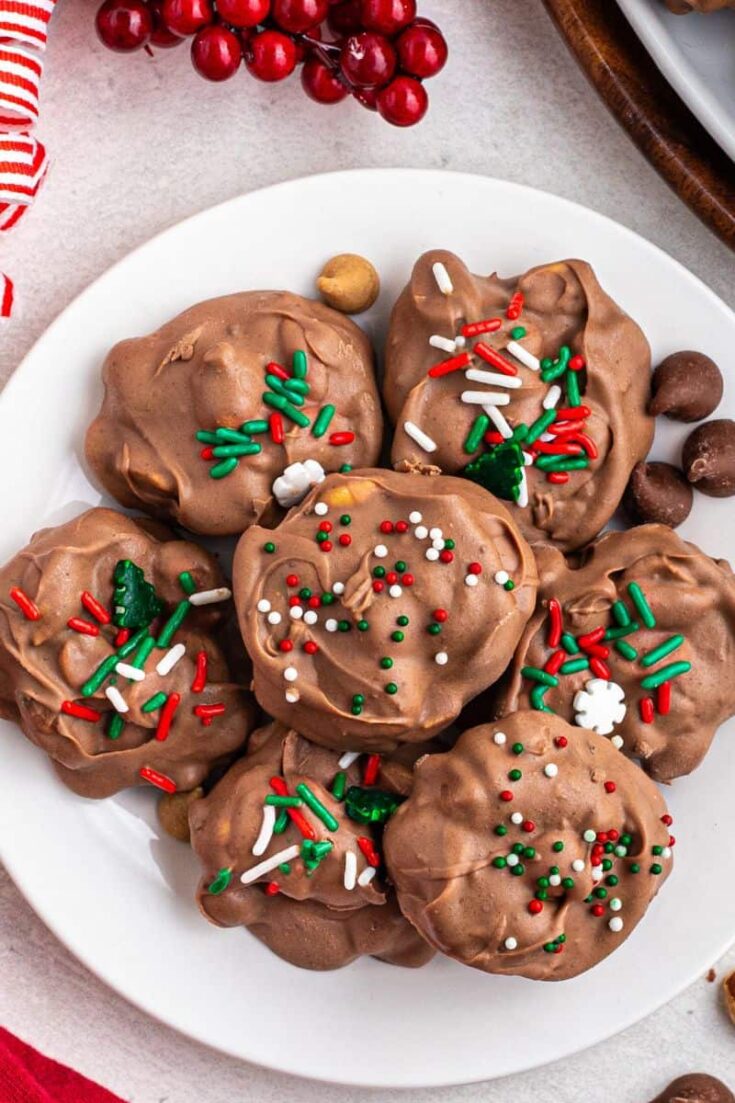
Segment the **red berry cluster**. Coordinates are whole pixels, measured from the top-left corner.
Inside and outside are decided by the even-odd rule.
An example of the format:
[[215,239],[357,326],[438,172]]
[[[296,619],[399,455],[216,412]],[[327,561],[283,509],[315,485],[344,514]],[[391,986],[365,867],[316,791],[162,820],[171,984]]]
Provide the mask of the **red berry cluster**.
[[301,82],[306,94],[319,103],[334,104],[350,95],[394,125],[407,127],[421,121],[429,105],[423,81],[439,73],[447,60],[447,44],[439,28],[431,21],[416,17],[416,0],[104,0],[96,16],[97,33],[104,44],[115,51],[172,47],[192,36],[191,55],[194,68],[204,77],[217,82],[231,78],[243,62],[252,76],[268,82],[284,80],[301,64]]

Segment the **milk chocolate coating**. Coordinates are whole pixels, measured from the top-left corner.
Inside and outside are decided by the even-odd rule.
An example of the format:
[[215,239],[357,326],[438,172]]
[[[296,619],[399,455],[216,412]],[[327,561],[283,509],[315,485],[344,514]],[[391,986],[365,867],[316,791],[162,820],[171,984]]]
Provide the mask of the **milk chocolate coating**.
[[[313,459],[329,472],[345,463],[365,465],[376,462],[381,447],[382,417],[373,371],[373,358],[368,338],[350,319],[320,303],[287,292],[256,291],[234,294],[195,305],[147,337],[122,341],[111,350],[102,369],[105,393],[100,413],[90,426],[86,438],[86,457],[105,489],[125,506],[140,508],[157,517],[172,519],[194,532],[206,534],[239,534],[249,525],[279,512],[272,496],[272,484],[288,464]],[[293,354],[300,349],[307,353],[309,393],[301,410],[313,423],[323,405],[337,408],[326,433],[318,439],[284,415],[285,443],[276,445],[267,432],[252,436],[263,448],[259,454],[242,457],[234,471],[222,479],[209,476],[217,461],[200,458],[203,444],[196,439],[196,431],[238,427],[249,419],[267,419],[274,411],[263,403],[267,366],[273,361],[290,371]],[[329,443],[332,432],[354,432],[354,442],[339,447]]]
[[722,397],[724,384],[721,372],[715,362],[705,355],[694,351],[680,351],[667,356],[655,369],[652,379],[653,396],[648,407],[649,413],[654,416],[663,414],[672,419],[684,422],[697,421],[709,416],[717,407]]
[[636,523],[658,523],[674,528],[683,523],[691,511],[693,500],[693,492],[680,469],[668,463],[654,461],[638,463],[633,470],[624,498],[624,507]]
[[[95,621],[82,605],[79,597],[86,590],[111,611],[114,569],[119,559],[132,559],[143,571],[165,605],[160,624],[184,597],[178,578],[180,572],[190,570],[199,591],[220,587],[225,581],[213,557],[199,546],[173,538],[166,528],[148,521],[139,523],[115,511],[97,507],[58,527],[42,530],[0,570],[0,715],[19,724],[26,736],[49,755],[60,778],[71,790],[86,797],[104,797],[143,782],[139,771],[146,766],[169,777],[181,791],[195,788],[217,764],[224,761],[244,744],[255,718],[250,696],[233,680],[231,667],[219,644],[226,609],[221,605],[193,607],[169,646],[182,641],[187,651],[168,675],[160,677],[154,668],[169,648],[155,649],[145,665],[145,680],[132,682],[118,675],[116,684],[129,707],[121,736],[114,741],[105,734],[114,709],[104,693],[108,680],[91,696],[81,697],[81,687],[103,661],[114,652],[113,641],[118,630],[112,624],[100,627],[98,636],[83,635],[66,626],[71,617]],[[182,697],[166,741],[154,739],[160,712],[142,713],[141,706],[157,692],[177,693]],[[204,649],[208,657],[208,682],[202,693],[191,694],[196,653]],[[40,619],[27,620],[8,594],[18,586],[38,605]],[[90,722],[59,711],[64,700],[78,703],[103,713],[101,721]],[[205,729],[192,710],[193,706],[223,702],[227,710]]]
[[[235,599],[243,639],[254,664],[254,693],[265,710],[316,742],[336,749],[390,751],[401,743],[428,739],[452,722],[469,699],[497,679],[509,660],[534,603],[537,580],[533,554],[502,504],[475,484],[453,478],[368,469],[329,477],[272,532],[252,526],[239,541],[234,564]],[[298,595],[306,587],[314,608]]]
[[[387,344],[384,398],[396,430],[391,459],[396,467],[432,464],[446,474],[459,474],[471,459],[463,445],[481,407],[461,402],[461,392],[482,390],[485,386],[468,380],[462,370],[435,379],[426,375],[432,366],[454,355],[429,345],[432,335],[455,339],[464,324],[498,317],[503,327],[495,333],[482,333],[477,340],[498,350],[516,367],[523,386],[509,391],[510,403],[500,408],[511,427],[530,425],[545,412],[542,403],[552,385],[504,351],[516,326],[527,330],[519,343],[537,358],[556,357],[563,344],[584,358],[588,367],[579,374],[583,394],[581,401],[591,412],[583,426],[597,453],[587,469],[571,471],[568,483],[555,486],[537,466],[526,467],[530,504],[524,508],[508,502],[511,513],[528,540],[552,542],[563,549],[573,549],[589,541],[602,529],[618,506],[633,466],[648,454],[653,435],[653,421],[646,411],[650,388],[650,348],[641,330],[602,290],[589,264],[573,259],[538,267],[517,278],[475,277],[453,253],[437,250],[425,254],[416,262],[411,279],[393,309]],[[419,426],[438,445],[435,452],[427,453],[402,428],[407,420]],[[437,261],[445,265],[455,291],[447,295],[440,291],[432,269]],[[518,320],[506,320],[505,311],[517,290],[525,296],[525,306]],[[471,367],[498,373],[496,369],[475,355]],[[564,392],[556,408],[568,406]],[[468,339],[464,350],[474,347],[475,339]]]
[[[664,800],[654,784],[632,763],[620,756],[607,740],[590,732],[579,732],[552,714],[524,711],[493,724],[469,729],[448,754],[430,756],[417,764],[412,794],[387,824],[383,849],[403,913],[433,946],[461,962],[489,973],[520,975],[539,980],[563,980],[585,972],[615,950],[634,929],[669,872],[672,864]],[[617,832],[607,853],[608,834],[597,843],[584,840],[584,832]],[[525,818],[519,825],[510,818],[519,810]],[[523,777],[509,781],[510,771],[519,770]],[[498,732],[506,736],[501,745],[493,740]],[[603,860],[613,864],[603,872]],[[627,853],[615,854],[615,845]]]
[[716,419],[698,426],[685,441],[683,449],[682,462],[687,479],[701,492],[713,497],[728,497],[735,494],[735,421],[728,419]]
[[[202,912],[212,922],[222,927],[245,926],[278,955],[295,965],[318,971],[342,967],[361,955],[372,955],[395,964],[417,967],[433,957],[433,950],[402,916],[381,871],[366,886],[345,887],[345,854],[350,851],[356,854],[358,877],[369,865],[357,844],[358,838],[368,838],[379,851],[381,829],[352,821],[345,814],[345,804],[335,799],[330,790],[339,768],[338,755],[311,743],[276,721],[252,734],[247,756],[234,765],[204,800],[195,802],[190,813],[191,842],[205,870],[196,895]],[[310,874],[300,859],[291,860],[288,874],[277,869],[246,885],[239,880],[243,872],[293,844],[302,845],[302,835],[292,822],[282,834],[274,834],[263,855],[253,856],[252,849],[261,829],[265,796],[273,792],[269,780],[275,776],[283,778],[291,795],[303,781],[337,820],[339,829],[332,831],[306,806],[299,808],[319,839],[330,839],[334,848]],[[390,770],[385,762],[376,780],[380,790],[405,794],[411,789],[413,760],[425,752],[426,747],[404,748]],[[207,890],[221,869],[232,870],[230,885],[217,896]],[[347,769],[347,786],[362,785],[360,760]],[[278,884],[279,892],[273,897],[265,892],[267,884]]]
[[670,1083],[651,1103],[735,1103],[735,1097],[728,1087],[720,1080],[707,1074],[697,1073],[691,1073],[680,1077]]
[[[540,581],[536,610],[526,627],[515,656],[496,693],[496,716],[528,707],[535,683],[522,675],[523,667],[543,668],[558,647],[549,646],[549,603],[553,598],[561,604],[564,630],[577,638],[600,627],[617,629],[611,606],[617,601],[625,602],[630,618],[639,628],[621,639],[621,645],[632,646],[638,654],[632,661],[619,652],[616,639],[599,641],[610,653],[604,660],[612,680],[625,691],[625,715],[610,734],[624,739],[622,751],[641,760],[641,765],[654,779],[665,782],[690,773],[702,760],[719,725],[735,712],[735,685],[729,674],[735,663],[735,578],[727,561],[712,559],[663,525],[646,525],[623,532],[609,532],[568,564],[556,549],[536,547]],[[542,703],[572,723],[578,712],[574,705],[575,695],[597,676],[592,669],[558,674],[559,684],[545,693]],[[691,669],[672,679],[670,710],[664,714],[656,706],[651,723],[643,722],[640,710],[643,699],[657,700],[657,690],[643,689],[642,679],[680,661],[691,663]],[[657,621],[653,629],[646,628],[632,601],[627,587],[634,582],[640,586]],[[640,662],[649,651],[679,635],[684,637],[679,648],[647,668]],[[564,659],[585,658],[579,654]]]

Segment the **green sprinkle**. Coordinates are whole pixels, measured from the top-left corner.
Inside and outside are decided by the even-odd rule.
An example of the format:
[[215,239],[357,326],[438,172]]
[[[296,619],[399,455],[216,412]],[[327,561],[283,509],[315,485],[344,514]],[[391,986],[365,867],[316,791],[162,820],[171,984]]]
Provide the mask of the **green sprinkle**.
[[259,454],[262,450],[262,445],[254,443],[219,445],[213,448],[213,456],[218,458],[225,457],[239,457]]
[[396,683],[390,681],[384,688],[385,692],[390,695],[395,695],[398,691],[398,687]]
[[141,642],[129,664],[137,669],[143,669],[148,658],[156,645],[156,639],[148,634]]
[[268,406],[283,413],[296,424],[303,428],[308,427],[310,423],[309,418],[282,396],[271,392],[265,392],[262,396],[263,402]]
[[452,550],[456,547],[454,539],[446,539],[444,542],[444,549]]
[[560,669],[560,673],[565,675],[572,674],[589,669],[589,659],[582,657],[571,660],[563,664]]
[[348,463],[343,463],[339,469],[339,473],[344,474],[350,473],[352,470],[352,465]]
[[141,711],[144,713],[150,713],[160,708],[165,702],[167,698],[166,694],[162,692],[157,692],[144,703],[141,707]]
[[229,868],[223,868],[218,871],[215,877],[209,885],[207,891],[213,895],[218,895],[225,891],[231,882],[232,876],[232,870]]
[[636,874],[640,871],[641,866],[637,863],[632,863],[629,868],[631,873]]
[[175,633],[180,627],[188,613],[191,607],[188,600],[184,600],[178,604],[159,634],[156,644],[159,648],[168,647]]
[[611,610],[614,618],[619,626],[627,626],[632,622],[626,606],[623,601],[617,600],[612,605]]
[[250,443],[250,439],[248,435],[242,433],[238,430],[225,427],[221,427],[215,431],[215,435],[219,444],[223,442],[227,443],[240,444]]
[[666,666],[642,679],[640,684],[642,689],[653,689],[691,670],[691,663],[686,661],[680,661]]
[[357,622],[357,627],[359,631],[363,632],[369,630],[369,621],[362,619]]
[[316,536],[316,541],[319,543],[323,543],[329,540],[330,534],[323,531],[319,531]]
[[263,544],[263,549],[266,553],[271,554],[276,551],[276,544],[270,541]]
[[651,851],[652,855],[656,856],[660,856],[663,852],[663,846],[659,845],[655,845],[651,847]]
[[334,604],[336,599],[334,595],[330,593],[326,592],[321,595],[321,605],[328,606]]
[[557,840],[552,845],[552,850],[555,852],[559,852],[563,851],[564,847],[563,841]]
[[436,635],[441,634],[442,628],[441,624],[437,623],[433,623],[427,626],[427,631],[429,634]]
[[619,882],[619,878],[615,875],[610,875],[605,879],[607,885],[611,887],[615,887]]
[[553,712],[550,708],[544,704],[543,698],[549,687],[548,686],[539,684],[534,686],[530,694],[530,702],[533,709],[540,711]]
[[209,476],[214,479],[220,479],[225,477],[231,473],[238,465],[239,461],[235,456],[230,458],[225,459],[213,466],[209,470]]
[[509,579],[504,584],[503,588],[507,591],[512,591],[515,587],[514,581]]
[[523,677],[541,684],[547,687],[556,687],[560,684],[558,678],[541,669],[531,666],[526,666],[521,669],[521,673]]
[[349,526],[352,520],[351,516],[347,514],[343,514],[340,518],[340,523],[344,526]]
[[527,332],[525,328],[521,326],[518,326],[511,329],[510,334],[512,340],[520,340],[525,337]]
[[637,658],[638,654],[637,650],[630,645],[624,640],[618,640],[614,645],[615,649],[625,658],[630,661],[633,661]]
[[126,658],[133,652],[134,652],[141,642],[148,634],[147,628],[143,627],[133,634],[117,651],[117,660]]
[[523,848],[523,855],[528,859],[534,859],[536,856],[536,852],[534,848],[529,846]]
[[605,899],[608,894],[605,888],[600,886],[593,891],[593,895],[599,899]]
[[291,866],[289,862],[284,862],[278,865],[279,871],[288,876],[291,872]]
[[513,754],[518,755],[523,754],[524,746],[521,742],[517,742],[512,745],[511,749]]
[[112,740],[118,739],[122,733],[125,722],[121,714],[115,713],[111,718],[107,730],[107,736]]
[[281,385],[289,392],[302,396],[308,396],[310,389],[309,385],[303,380],[291,377],[286,380],[281,381]]
[[650,868],[651,874],[656,875],[660,875],[663,868],[661,864],[657,863],[653,863]]
[[582,470],[589,467],[589,459],[583,456],[573,457],[560,457],[548,455],[543,455],[536,457],[535,466],[540,470],[558,472],[576,470]]
[[644,654],[641,658],[640,662],[643,667],[649,667],[654,665],[659,661],[680,647],[684,641],[684,635],[677,634],[670,637],[655,648]]
[[211,445],[218,444],[219,439],[214,431],[198,430],[195,435],[199,442]]
[[581,399],[579,385],[578,373],[569,369],[566,373],[564,382],[565,382],[568,405],[572,407],[576,407],[580,405]]
[[520,423],[513,431],[512,440],[517,443],[521,443],[525,441],[528,435],[528,426],[524,423]]
[[548,889],[550,885],[549,878],[542,876],[538,878],[536,883],[538,887],[544,889]]
[[341,802],[344,796],[346,787],[347,775],[344,771],[340,771],[336,775],[332,784],[331,792],[334,798]]
[[544,412],[545,413],[530,425],[526,438],[526,444],[533,444],[548,428],[556,419],[557,415],[556,411],[552,409]]
[[574,888],[575,884],[574,879],[570,877],[563,878],[561,883],[563,888],[568,889],[568,890]]
[[500,824],[495,827],[494,831],[497,836],[504,837],[508,832],[508,828],[504,825]]
[[548,899],[548,892],[544,889],[539,889],[535,894],[535,898],[539,900],[544,901]]
[[640,628],[639,622],[629,622],[628,625],[607,629],[603,637],[605,641],[616,640],[626,637],[637,632]]
[[656,627],[656,620],[645,596],[639,585],[632,581],[627,588],[628,592],[643,623],[648,629]]
[[312,426],[312,435],[316,438],[320,438],[325,434],[334,415],[336,407],[330,403],[322,407]]
[[515,876],[523,876],[525,872],[525,868],[522,863],[519,863],[511,868],[511,874]]
[[268,432],[269,428],[269,422],[265,419],[251,419],[241,424],[240,429],[242,433],[247,435],[254,434],[258,434]]
[[508,771],[508,776],[509,780],[514,781],[520,780],[522,777],[522,771],[516,768]]
[[184,571],[179,574],[179,582],[183,591],[188,595],[196,591],[196,583],[189,571]]
[[367,789],[359,786],[352,786],[346,791],[345,804],[345,810],[349,818],[360,823],[386,823],[396,810],[404,798],[395,794],[372,788]]
[[476,418],[464,442],[464,451],[468,454],[472,454],[477,451],[481,444],[484,436],[490,425],[490,420],[485,414],[480,414]]
[[302,350],[298,350],[294,352],[292,362],[292,372],[295,379],[306,379],[308,369],[306,353]]
[[298,797],[277,795],[273,794],[268,794],[265,798],[264,804],[281,808],[294,807],[300,807],[303,801]]
[[347,620],[343,619],[338,622],[338,631],[344,633],[351,631],[351,623]]
[[579,654],[579,648],[576,639],[570,633],[563,633],[561,637],[561,642],[562,646],[567,653],[571,655]]
[[399,643],[404,641],[406,635],[401,631],[396,630],[391,635],[391,639],[395,642]]
[[389,657],[385,656],[380,659],[379,665],[383,669],[391,669],[393,666],[393,659]]
[[403,628],[409,624],[409,617],[405,615],[401,615],[397,617],[396,623]]
[[515,843],[512,847],[512,852],[517,855],[521,856],[524,852],[524,847],[522,843]]
[[339,828],[339,823],[331,813],[318,799],[308,786],[304,783],[299,783],[296,787],[296,793],[302,798],[304,802],[311,810],[324,824],[328,830],[336,832]]
[[492,860],[492,865],[497,868],[505,868],[507,865],[506,857],[498,856]]
[[376,566],[373,570],[373,576],[377,579],[382,579],[385,577],[386,571],[384,567],[380,566]]
[[297,406],[303,406],[305,400],[303,396],[291,391],[276,376],[266,373],[265,378],[266,385],[274,392]]
[[365,702],[365,698],[363,694],[358,693],[358,694],[353,695],[353,703],[357,705],[363,705]]
[[289,816],[284,808],[277,816],[274,826],[274,834],[280,835],[285,832],[289,822]]
[[119,659],[119,654],[114,654],[109,656],[101,663],[90,677],[82,686],[80,692],[83,697],[92,696],[100,687],[105,680],[113,673]]

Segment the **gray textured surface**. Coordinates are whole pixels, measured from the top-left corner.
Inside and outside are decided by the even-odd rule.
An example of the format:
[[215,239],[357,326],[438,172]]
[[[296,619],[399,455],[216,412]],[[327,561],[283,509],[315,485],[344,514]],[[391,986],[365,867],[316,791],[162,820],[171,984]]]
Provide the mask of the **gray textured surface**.
[[[36,337],[77,292],[119,258],[154,233],[211,204],[280,179],[330,169],[377,165],[444,167],[506,177],[568,196],[620,220],[662,246],[734,304],[732,257],[670,193],[606,113],[569,58],[537,0],[424,0],[421,6],[451,33],[453,64],[432,89],[434,102],[428,121],[413,132],[396,132],[350,104],[328,111],[305,102],[297,86],[269,89],[244,78],[224,87],[207,86],[189,68],[184,48],[149,63],[144,57],[120,58],[101,49],[91,31],[93,3],[63,0],[52,25],[40,133],[55,158],[51,175],[32,215],[3,245],[0,264],[15,276],[22,311],[0,337],[0,379],[5,380]],[[234,1101],[360,1103],[376,1095],[309,1084],[246,1066],[189,1042],[127,1005],[87,973],[40,923],[6,877],[0,876],[0,1021],[62,1061],[70,1062],[134,1103],[230,1103]],[[550,1100],[572,1103],[644,1103],[675,1075],[697,1068],[718,1073],[735,1085],[735,1032],[720,1006],[716,986],[703,979],[640,1026],[570,1061],[506,1081],[449,1090],[380,1095],[410,1103],[527,1103]],[[533,1021],[519,1044],[533,1048]]]

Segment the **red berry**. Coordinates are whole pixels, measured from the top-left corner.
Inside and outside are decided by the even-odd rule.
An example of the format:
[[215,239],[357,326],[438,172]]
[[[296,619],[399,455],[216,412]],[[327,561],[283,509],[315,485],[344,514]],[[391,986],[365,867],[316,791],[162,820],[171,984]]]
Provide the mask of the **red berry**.
[[395,126],[404,127],[415,125],[423,118],[428,108],[428,96],[422,84],[414,78],[399,75],[386,87],[380,90],[376,98],[376,108],[385,120]]
[[239,28],[248,28],[263,23],[270,13],[271,0],[217,0],[217,8],[220,18],[225,22]]
[[390,81],[395,71],[397,61],[395,50],[384,36],[370,32],[364,32],[347,39],[341,51],[341,65],[343,73],[352,84],[361,87],[384,86]]
[[163,0],[161,12],[164,23],[173,33],[183,36],[193,35],[199,30],[213,21],[214,14],[210,0]]
[[448,52],[446,41],[437,27],[428,21],[418,20],[403,31],[397,42],[398,55],[402,69],[408,74],[422,78],[430,78],[439,73],[446,63]]
[[377,97],[379,90],[378,88],[367,88],[363,89],[357,89],[353,90],[353,97],[364,107],[369,110],[377,111]]
[[210,81],[223,81],[233,76],[242,61],[242,49],[236,33],[220,25],[211,25],[200,30],[193,40],[191,50],[192,63],[199,74]]
[[162,8],[163,0],[149,0],[149,8],[151,13],[153,24],[153,28],[150,37],[150,45],[160,48],[169,48],[181,44],[183,40],[182,37],[171,31],[166,25],[162,15]]
[[[322,30],[320,26],[315,26],[309,30],[307,36],[303,37],[299,36],[295,41],[296,49],[297,64],[303,63],[310,55],[313,43],[322,41]],[[335,55],[337,51],[335,48]]]
[[361,0],[342,0],[342,2],[330,5],[327,21],[329,27],[336,35],[347,36],[363,30],[361,18]]
[[[349,94],[349,90],[333,71],[316,56],[311,56],[305,61],[301,75],[302,86],[307,95],[318,103],[329,104],[334,104],[341,101]],[[342,537],[339,542],[343,542]]]
[[294,34],[300,34],[306,32],[322,23],[327,16],[329,5],[328,0],[273,0],[272,9],[272,16],[276,23],[284,30]]
[[258,79],[269,82],[281,81],[289,76],[295,69],[297,58],[296,47],[292,39],[278,31],[266,30],[253,36],[248,43],[248,56],[246,56],[246,65],[250,73]]
[[140,0],[105,0],[96,15],[96,30],[100,39],[109,49],[119,52],[131,51],[139,48],[147,42],[153,29],[153,19],[148,6]]
[[416,0],[361,0],[361,17],[363,26],[368,30],[375,31],[388,36],[395,35],[415,19],[416,15]]

